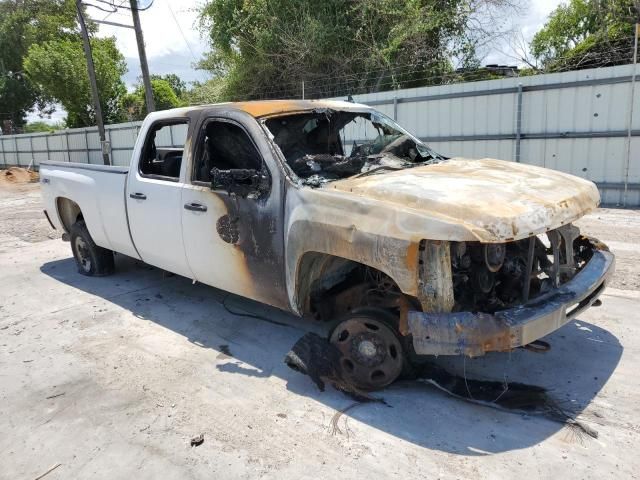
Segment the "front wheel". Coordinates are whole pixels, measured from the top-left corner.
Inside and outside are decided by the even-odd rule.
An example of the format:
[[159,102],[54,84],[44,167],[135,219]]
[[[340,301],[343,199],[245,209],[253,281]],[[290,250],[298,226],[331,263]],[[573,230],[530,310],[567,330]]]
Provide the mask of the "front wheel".
[[70,241],[72,250],[78,269],[79,273],[88,276],[104,276],[112,274],[115,269],[113,251],[97,246],[91,237],[83,220],[79,220],[70,227]]
[[341,352],[341,367],[343,371],[357,388],[368,391],[378,390],[390,384],[398,378],[403,371],[406,360],[402,344],[392,325],[383,315],[376,315],[372,312],[354,313],[349,315],[335,327],[330,336],[330,342]]

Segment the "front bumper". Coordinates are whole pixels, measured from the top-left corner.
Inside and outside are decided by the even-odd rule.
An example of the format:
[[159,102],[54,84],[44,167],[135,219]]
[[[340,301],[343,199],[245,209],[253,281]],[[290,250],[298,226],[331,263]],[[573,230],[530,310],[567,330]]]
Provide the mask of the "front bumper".
[[572,279],[553,290],[516,307],[491,314],[467,312],[445,313],[427,313],[416,311],[408,311],[408,323],[409,331],[412,335],[415,352],[420,355],[458,355],[479,356],[492,351],[504,351],[530,343],[560,328],[591,305],[603,291],[615,268],[615,257],[603,244],[597,243],[594,247],[593,256],[589,261]]

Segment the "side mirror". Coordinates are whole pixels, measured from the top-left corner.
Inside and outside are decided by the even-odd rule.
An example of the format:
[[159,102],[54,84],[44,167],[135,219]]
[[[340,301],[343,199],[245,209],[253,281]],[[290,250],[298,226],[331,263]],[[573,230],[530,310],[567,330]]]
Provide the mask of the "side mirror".
[[251,169],[234,169],[222,170],[214,167],[210,172],[211,176],[211,190],[223,189],[230,193],[234,193],[242,197],[252,196],[257,197],[261,196],[269,191],[270,184],[268,176],[259,170]]

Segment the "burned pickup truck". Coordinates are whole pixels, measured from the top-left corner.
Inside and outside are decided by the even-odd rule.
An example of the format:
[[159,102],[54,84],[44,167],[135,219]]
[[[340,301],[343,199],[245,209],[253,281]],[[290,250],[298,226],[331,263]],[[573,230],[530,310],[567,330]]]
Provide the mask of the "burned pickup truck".
[[595,302],[614,270],[614,258],[605,245],[580,233],[571,223],[598,206],[599,195],[594,183],[560,172],[513,162],[443,157],[380,112],[363,105],[332,101],[265,101],[199,106],[153,113],[142,124],[129,167],[43,162],[40,170],[45,211],[54,227],[67,233],[80,274],[105,275],[114,272],[114,252],[124,254],[179,275],[331,325],[330,341],[341,351],[341,366],[361,389],[376,389],[395,381],[407,363],[429,355],[481,355],[527,345],[557,329]]

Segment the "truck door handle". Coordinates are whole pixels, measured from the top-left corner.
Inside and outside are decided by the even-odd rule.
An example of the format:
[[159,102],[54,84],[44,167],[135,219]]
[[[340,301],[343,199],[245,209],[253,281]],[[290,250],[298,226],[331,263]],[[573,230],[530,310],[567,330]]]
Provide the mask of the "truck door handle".
[[147,198],[145,194],[141,193],[130,193],[129,196],[133,199],[145,200]]
[[185,209],[193,211],[199,211],[203,212],[207,211],[207,207],[204,205],[198,203],[192,202],[190,203],[186,203],[184,206]]

